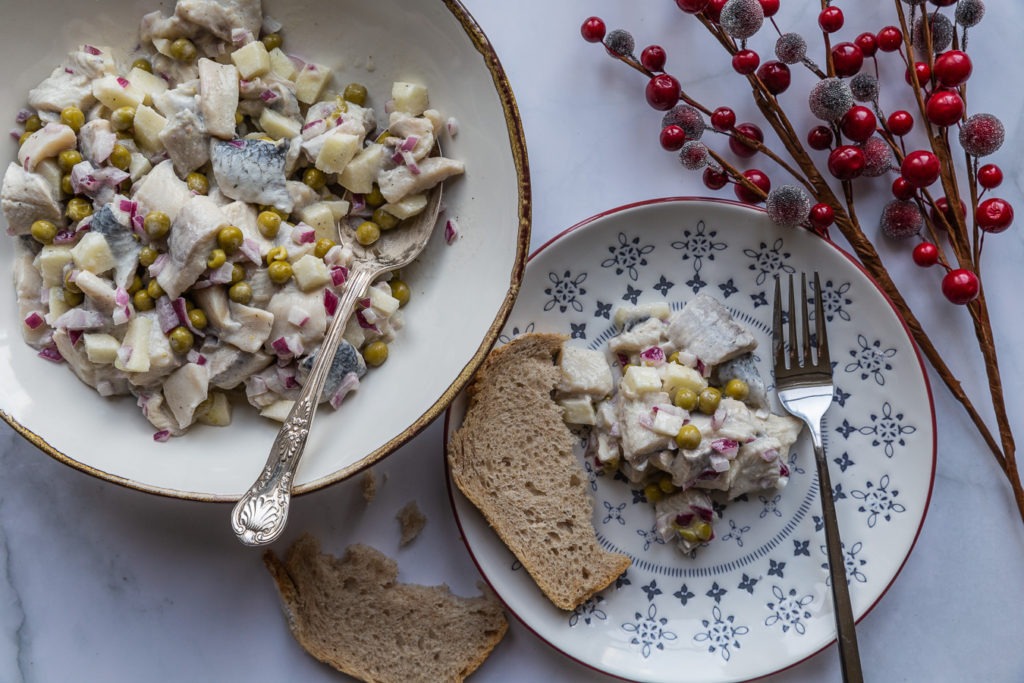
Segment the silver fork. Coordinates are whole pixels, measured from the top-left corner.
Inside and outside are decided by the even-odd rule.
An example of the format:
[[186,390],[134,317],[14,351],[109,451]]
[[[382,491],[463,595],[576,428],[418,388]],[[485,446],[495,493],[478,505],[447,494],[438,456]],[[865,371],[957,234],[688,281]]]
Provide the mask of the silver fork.
[[812,345],[808,315],[806,274],[801,274],[800,308],[801,326],[800,337],[797,336],[797,311],[794,299],[793,275],[789,275],[788,308],[788,346],[782,317],[780,277],[775,282],[773,331],[774,371],[777,394],[783,406],[789,413],[805,422],[811,433],[819,482],[828,560],[837,630],[841,668],[844,683],[862,683],[863,677],[839,531],[828,467],[822,443],[821,430],[822,419],[832,403],[834,390],[819,278],[814,272],[815,310],[815,337]]

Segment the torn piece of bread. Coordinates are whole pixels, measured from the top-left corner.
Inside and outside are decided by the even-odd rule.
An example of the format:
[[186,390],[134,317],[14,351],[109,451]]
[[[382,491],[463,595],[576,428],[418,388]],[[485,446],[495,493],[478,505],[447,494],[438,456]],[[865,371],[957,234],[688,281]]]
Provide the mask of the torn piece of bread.
[[291,546],[283,563],[270,549],[264,555],[265,564],[276,582],[290,629],[302,647],[319,660],[360,680],[375,683],[435,683],[460,682],[477,669],[507,632],[507,622],[499,601],[490,593],[469,599],[452,594],[447,586],[425,586],[397,583],[398,564],[372,547],[359,544],[349,546],[341,559],[320,552],[318,542],[306,533]]
[[401,535],[400,540],[400,547],[404,547],[418,536],[425,526],[427,521],[426,517],[420,510],[415,500],[411,500],[396,513],[396,518],[399,522]]
[[552,394],[561,379],[557,359],[565,337],[559,334],[526,334],[491,352],[469,389],[469,404],[463,424],[451,437],[448,454],[453,480],[461,491],[480,511],[553,604],[564,610],[572,610],[617,579],[632,563],[626,555],[605,551],[598,543],[592,520],[593,504],[587,489],[587,477],[573,450],[574,439]]

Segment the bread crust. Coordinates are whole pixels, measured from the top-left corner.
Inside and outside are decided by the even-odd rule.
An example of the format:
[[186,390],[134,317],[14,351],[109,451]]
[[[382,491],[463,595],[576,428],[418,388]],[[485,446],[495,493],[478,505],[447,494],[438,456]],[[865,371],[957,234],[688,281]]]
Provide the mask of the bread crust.
[[560,609],[571,611],[616,580],[631,565],[630,557],[601,548],[592,523],[593,503],[587,489],[587,476],[573,451],[575,438],[563,421],[561,409],[552,396],[561,375],[556,361],[566,336],[532,332],[492,351],[469,388],[469,401],[465,419],[448,443],[448,458],[454,482],[461,492],[478,508],[507,547],[511,550],[549,600]]

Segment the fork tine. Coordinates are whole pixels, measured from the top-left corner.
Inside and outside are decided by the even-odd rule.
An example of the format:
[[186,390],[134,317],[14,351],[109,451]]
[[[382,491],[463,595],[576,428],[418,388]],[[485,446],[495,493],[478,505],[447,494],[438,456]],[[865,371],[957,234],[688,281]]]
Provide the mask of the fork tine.
[[803,365],[808,366],[812,365],[815,361],[812,355],[812,348],[810,338],[810,321],[808,313],[807,296],[807,281],[806,274],[802,272],[800,277],[801,283],[800,305],[801,311],[801,333]]
[[774,301],[773,310],[773,344],[774,366],[777,369],[785,367],[784,346],[784,341],[782,335],[781,283],[781,277],[776,276],[775,281]]
[[815,306],[817,351],[818,365],[830,367],[831,366],[823,306],[819,274],[815,271],[814,276]]
[[801,367],[797,340],[796,317],[797,317],[794,296],[794,281],[791,273],[788,277],[789,281],[788,300],[789,353],[789,368]]

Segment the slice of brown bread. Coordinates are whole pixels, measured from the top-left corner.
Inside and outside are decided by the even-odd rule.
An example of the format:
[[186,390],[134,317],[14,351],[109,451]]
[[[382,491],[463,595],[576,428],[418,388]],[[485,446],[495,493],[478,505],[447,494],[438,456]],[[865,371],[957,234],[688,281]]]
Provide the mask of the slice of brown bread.
[[302,646],[317,659],[360,680],[374,683],[461,682],[481,665],[507,631],[507,622],[499,601],[491,594],[468,598],[453,595],[447,586],[425,586],[397,583],[398,564],[372,547],[356,544],[349,547],[341,559],[320,552],[318,542],[308,534],[298,539],[290,548],[283,563],[271,550],[264,553],[264,561],[277,585],[291,632]]
[[521,336],[491,352],[469,389],[469,403],[465,419],[450,440],[448,454],[453,480],[461,491],[481,512],[552,603],[563,610],[572,610],[611,583],[627,569],[631,561],[626,555],[608,552],[598,544],[592,520],[593,504],[588,492],[586,475],[573,450],[574,439],[552,394],[561,377],[557,359],[565,336],[535,333]]

